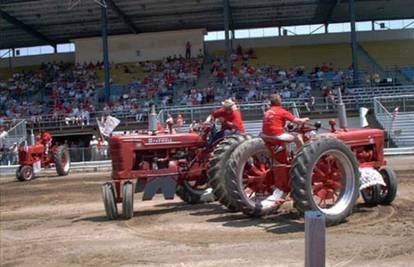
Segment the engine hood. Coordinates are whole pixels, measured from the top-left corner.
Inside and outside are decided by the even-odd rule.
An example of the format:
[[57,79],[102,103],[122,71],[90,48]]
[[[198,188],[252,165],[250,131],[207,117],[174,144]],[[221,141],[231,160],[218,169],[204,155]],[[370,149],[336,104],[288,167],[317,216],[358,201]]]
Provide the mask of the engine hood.
[[355,145],[374,144],[380,141],[384,141],[384,131],[379,129],[371,129],[363,128],[365,129],[357,128],[351,128],[346,131],[338,129],[335,133],[326,133],[320,134],[320,138],[336,138],[351,146]]
[[205,142],[198,134],[194,133],[165,134],[164,133],[155,135],[141,134],[119,135],[111,137],[110,142],[110,146],[123,143],[135,144],[135,148],[149,149],[168,148],[174,148],[198,146],[202,146]]

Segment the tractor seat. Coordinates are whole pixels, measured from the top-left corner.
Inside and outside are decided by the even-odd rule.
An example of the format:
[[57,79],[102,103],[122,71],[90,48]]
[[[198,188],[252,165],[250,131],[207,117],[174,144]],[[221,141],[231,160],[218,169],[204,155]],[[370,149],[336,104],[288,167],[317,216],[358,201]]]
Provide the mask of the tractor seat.
[[286,144],[286,141],[284,141],[277,139],[273,136],[269,136],[262,133],[260,133],[259,136],[263,139],[266,144],[271,145],[282,145]]

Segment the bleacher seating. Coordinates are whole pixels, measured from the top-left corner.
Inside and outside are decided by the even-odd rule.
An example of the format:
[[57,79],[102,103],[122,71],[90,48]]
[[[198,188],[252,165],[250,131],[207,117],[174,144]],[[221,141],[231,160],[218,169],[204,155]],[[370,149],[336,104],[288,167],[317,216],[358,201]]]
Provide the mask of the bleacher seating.
[[[322,45],[312,45],[280,47],[254,48],[257,59],[251,59],[249,63],[255,66],[272,65],[280,66],[284,68],[289,68],[293,66],[303,65],[307,71],[325,62],[327,63],[334,62],[337,68],[346,69],[351,65],[351,49],[349,44],[324,44]],[[224,56],[224,51],[214,51],[213,56]],[[248,47],[244,47],[243,49],[248,49]]]
[[[401,68],[401,73],[410,81],[414,83],[414,67],[405,67]],[[414,61],[413,64],[414,66]]]
[[367,42],[361,42],[360,44],[378,63],[386,69],[388,68],[392,68],[413,67],[414,63],[414,49],[413,51],[414,44],[414,40],[410,39],[411,40],[397,40],[389,41]]

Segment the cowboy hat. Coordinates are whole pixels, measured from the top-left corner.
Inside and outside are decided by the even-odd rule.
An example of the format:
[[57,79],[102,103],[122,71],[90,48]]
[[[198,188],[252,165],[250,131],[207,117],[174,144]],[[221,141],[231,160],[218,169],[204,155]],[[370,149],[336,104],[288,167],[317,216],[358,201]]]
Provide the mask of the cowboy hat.
[[223,107],[226,108],[230,108],[234,106],[235,104],[235,102],[234,101],[230,99],[226,99],[226,100],[222,102]]

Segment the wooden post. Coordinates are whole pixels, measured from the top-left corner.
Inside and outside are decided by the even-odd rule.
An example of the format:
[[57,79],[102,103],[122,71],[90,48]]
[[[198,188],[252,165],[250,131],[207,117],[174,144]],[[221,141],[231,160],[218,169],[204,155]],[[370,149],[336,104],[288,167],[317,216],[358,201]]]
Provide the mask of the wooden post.
[[317,211],[306,211],[305,214],[305,267],[325,267],[325,216],[321,212]]

